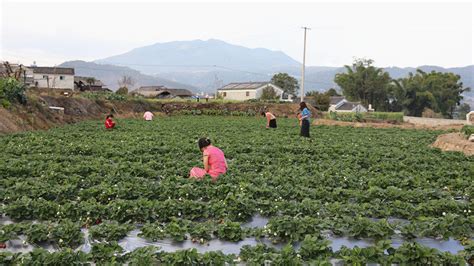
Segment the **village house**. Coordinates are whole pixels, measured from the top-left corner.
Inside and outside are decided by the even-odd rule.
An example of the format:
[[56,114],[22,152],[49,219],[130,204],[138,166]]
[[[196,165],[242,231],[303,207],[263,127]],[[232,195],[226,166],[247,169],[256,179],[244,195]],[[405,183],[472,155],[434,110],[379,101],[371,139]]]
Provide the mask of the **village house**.
[[74,90],[74,68],[54,67],[41,67],[33,66],[29,67],[33,72],[33,87],[43,88],[66,89]]
[[194,94],[189,90],[185,89],[182,89],[168,88],[164,86],[143,86],[131,92],[132,95],[140,95],[147,98],[169,99],[174,98],[185,99],[192,98]]
[[75,76],[74,79],[74,89],[77,91],[112,91],[106,87],[101,81],[92,77]]
[[286,93],[279,87],[269,82],[243,82],[241,83],[231,83],[226,85],[218,90],[218,94],[224,99],[229,100],[238,100],[240,101],[256,99],[260,99],[261,96],[264,89],[269,87],[273,89],[278,97],[280,101],[293,101],[293,96]]
[[346,100],[344,96],[332,96],[334,97],[330,97],[330,101],[329,112],[366,112],[369,110],[368,109],[358,102],[351,102],[347,100]]

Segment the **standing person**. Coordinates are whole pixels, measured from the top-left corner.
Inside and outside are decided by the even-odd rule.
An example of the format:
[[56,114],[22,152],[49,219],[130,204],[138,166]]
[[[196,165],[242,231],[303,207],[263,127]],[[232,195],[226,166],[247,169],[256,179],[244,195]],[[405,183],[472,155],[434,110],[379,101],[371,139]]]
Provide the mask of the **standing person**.
[[299,119],[301,123],[301,127],[300,136],[307,137],[309,138],[310,136],[310,121],[311,113],[307,107],[306,103],[305,102],[301,102],[300,105],[300,109],[301,113]]
[[202,180],[206,174],[210,175],[213,182],[217,180],[218,176],[226,173],[227,169],[227,163],[223,151],[216,147],[211,144],[211,140],[207,138],[200,138],[198,141],[198,145],[203,155],[203,161],[204,169],[197,167],[193,167],[190,172],[190,178],[193,179]]
[[146,111],[143,116],[143,118],[147,121],[152,121],[152,120],[154,116],[154,114],[152,112],[148,111]]
[[113,129],[115,126],[115,122],[112,120],[113,116],[111,113],[109,116],[108,114],[105,121],[105,125],[106,129]]
[[267,121],[266,129],[267,128],[277,128],[276,118],[271,112],[267,111],[264,111],[260,114],[265,117],[266,117]]

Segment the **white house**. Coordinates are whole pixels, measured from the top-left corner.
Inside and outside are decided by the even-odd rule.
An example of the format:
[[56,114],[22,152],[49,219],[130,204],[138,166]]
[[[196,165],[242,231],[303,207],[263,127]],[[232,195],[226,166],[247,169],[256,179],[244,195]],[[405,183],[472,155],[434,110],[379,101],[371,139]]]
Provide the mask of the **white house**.
[[263,90],[268,87],[272,87],[281,101],[293,101],[293,96],[286,93],[279,87],[269,82],[243,82],[241,83],[231,83],[226,85],[218,90],[219,95],[224,99],[231,100],[239,100],[241,101],[255,99],[259,99],[262,95]]
[[38,67],[34,66],[29,68],[33,70],[33,86],[40,88],[67,89],[74,90],[74,68],[54,67]]
[[330,105],[328,111],[331,112],[366,112],[369,110],[362,105],[358,102],[351,102],[346,100],[345,97],[341,96],[332,96],[334,97],[330,97]]

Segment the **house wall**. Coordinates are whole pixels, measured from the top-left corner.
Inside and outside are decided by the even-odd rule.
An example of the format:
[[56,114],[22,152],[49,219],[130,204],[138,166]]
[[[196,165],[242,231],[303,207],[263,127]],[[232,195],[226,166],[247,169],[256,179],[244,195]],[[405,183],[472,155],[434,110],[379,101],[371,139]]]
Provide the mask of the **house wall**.
[[[256,89],[252,89],[232,90],[220,90],[218,91],[222,96],[224,92],[227,95],[222,97],[225,99],[230,100],[246,101],[244,100],[259,99],[262,95],[263,89],[269,86],[273,87],[277,94],[281,97],[283,90],[271,84],[269,84]],[[247,93],[248,91],[248,95],[247,97]]]
[[[257,90],[219,90],[219,92],[222,96],[224,92],[227,95],[223,96],[223,99],[230,100],[237,100],[242,101],[246,100],[255,99],[257,98]],[[247,91],[249,94],[249,96],[246,95]],[[261,91],[260,94],[261,96]]]
[[[44,88],[52,88],[65,89],[69,89],[73,90],[74,88],[74,75],[70,75],[48,74],[34,73],[33,77],[34,81],[32,85],[35,86],[37,83],[37,87]],[[62,81],[59,76],[63,76],[64,78]],[[48,85],[48,81],[49,79],[49,83]],[[44,77],[47,76],[48,78]]]

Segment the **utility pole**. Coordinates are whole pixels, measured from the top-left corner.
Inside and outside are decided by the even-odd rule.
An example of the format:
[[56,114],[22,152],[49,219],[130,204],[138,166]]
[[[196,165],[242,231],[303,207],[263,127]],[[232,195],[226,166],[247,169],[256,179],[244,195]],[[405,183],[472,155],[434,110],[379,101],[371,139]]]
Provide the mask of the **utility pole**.
[[310,28],[306,27],[302,27],[303,30],[304,28],[304,43],[303,58],[301,80],[301,94],[300,98],[302,103],[304,100],[304,88],[305,70],[305,64],[306,46],[306,34],[307,30],[311,30]]

